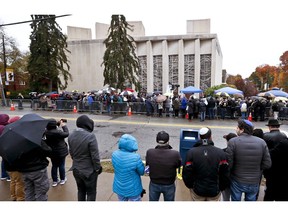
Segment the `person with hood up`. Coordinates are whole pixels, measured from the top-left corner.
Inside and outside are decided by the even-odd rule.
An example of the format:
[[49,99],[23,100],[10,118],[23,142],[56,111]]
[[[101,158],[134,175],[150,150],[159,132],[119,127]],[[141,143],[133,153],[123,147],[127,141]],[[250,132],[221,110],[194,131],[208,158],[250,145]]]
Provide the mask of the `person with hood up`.
[[123,134],[120,138],[118,142],[118,149],[112,153],[112,164],[114,168],[113,192],[117,194],[119,201],[141,201],[141,196],[143,189],[142,184],[141,177],[144,173],[145,168],[140,156],[136,151],[138,150],[138,143],[136,139],[132,136],[128,134]]
[[[60,182],[60,185],[64,185],[65,184],[67,179],[65,173],[65,161],[66,157],[68,154],[68,147],[65,141],[65,140],[69,135],[69,131],[65,122],[61,119],[59,122],[59,127],[58,129],[57,123],[55,119],[51,119],[51,121],[47,124],[45,133],[46,141],[47,145],[51,147],[52,151],[51,155],[50,156],[52,164],[51,173],[52,179],[53,181],[52,186],[54,187],[58,185]],[[59,169],[60,181],[58,183],[58,171]]]
[[82,115],[77,118],[76,123],[77,128],[68,136],[68,142],[70,154],[73,161],[72,166],[73,175],[75,179],[77,185],[78,193],[78,201],[96,201],[98,175],[102,173],[102,166],[101,166],[99,153],[98,144],[95,134],[93,132],[94,128],[94,124],[93,120],[86,115]]
[[[0,124],[1,128],[0,135],[1,135],[3,131],[5,126],[8,124],[9,124],[9,117],[10,119],[9,115],[5,114],[0,114]],[[1,165],[1,180],[11,181],[10,177],[5,168],[3,159],[2,158]]]

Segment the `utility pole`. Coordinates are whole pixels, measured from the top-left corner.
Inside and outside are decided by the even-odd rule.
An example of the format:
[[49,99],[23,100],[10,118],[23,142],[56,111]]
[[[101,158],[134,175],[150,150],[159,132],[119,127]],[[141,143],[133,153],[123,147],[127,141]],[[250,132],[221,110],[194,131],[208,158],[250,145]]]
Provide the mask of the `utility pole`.
[[[6,64],[6,60],[5,45],[5,41],[4,34],[2,34],[2,38],[3,50],[3,69],[4,73],[3,71],[4,77],[5,75],[7,66]],[[4,86],[2,80],[2,75],[0,72],[0,85],[2,97],[4,107],[5,106],[7,106],[6,98],[5,97]]]

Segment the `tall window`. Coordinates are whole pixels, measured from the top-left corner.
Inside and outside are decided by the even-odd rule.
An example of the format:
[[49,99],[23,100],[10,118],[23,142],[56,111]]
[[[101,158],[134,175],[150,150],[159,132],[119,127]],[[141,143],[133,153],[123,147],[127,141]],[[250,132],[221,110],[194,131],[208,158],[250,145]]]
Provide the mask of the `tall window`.
[[163,80],[162,73],[162,56],[160,55],[156,55],[158,56],[153,56],[153,91],[162,91],[162,78]]
[[200,89],[204,91],[208,88],[211,87],[211,54],[202,54],[204,55],[200,55]]
[[138,56],[140,65],[139,74],[139,81],[141,85],[141,92],[145,92],[146,94],[147,90],[147,56],[140,56],[139,57]]
[[177,84],[179,83],[178,76],[178,55],[170,55],[169,58],[169,83],[173,84]]
[[195,66],[195,55],[184,55],[184,88],[185,88],[189,86],[194,86],[195,84]]

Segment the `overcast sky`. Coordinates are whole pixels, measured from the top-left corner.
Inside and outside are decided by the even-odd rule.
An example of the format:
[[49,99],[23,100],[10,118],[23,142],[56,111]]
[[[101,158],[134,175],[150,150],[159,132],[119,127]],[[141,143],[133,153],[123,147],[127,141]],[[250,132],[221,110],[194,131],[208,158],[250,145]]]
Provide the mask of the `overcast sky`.
[[[96,22],[110,24],[112,14],[123,14],[128,21],[142,21],[147,36],[170,35],[186,34],[186,21],[196,19],[211,19],[211,33],[217,34],[220,44],[223,56],[223,69],[226,69],[229,74],[241,74],[243,78],[247,78],[257,67],[263,64],[268,64],[272,66],[278,66],[280,62],[279,58],[288,48],[287,6],[288,0],[196,0],[144,0],[103,0],[99,1],[85,0],[78,1],[58,0],[43,1],[37,0],[9,0],[2,3],[1,8],[6,8],[6,10],[1,10],[0,17],[0,23],[9,23],[30,20],[30,14],[52,14],[57,15],[72,14],[72,16],[58,18],[57,21],[64,33],[67,33],[67,26],[72,26],[83,27],[92,29],[93,39],[95,38],[94,27]],[[6,26],[5,30],[8,35],[14,37],[18,43],[21,50],[27,50],[30,43],[29,37],[31,32],[29,23],[11,26]]]

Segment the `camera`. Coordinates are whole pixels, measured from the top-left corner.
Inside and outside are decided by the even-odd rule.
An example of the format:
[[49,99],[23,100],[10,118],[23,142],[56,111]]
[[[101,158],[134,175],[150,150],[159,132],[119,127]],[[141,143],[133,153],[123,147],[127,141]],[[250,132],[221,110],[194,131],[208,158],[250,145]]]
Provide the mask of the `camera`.
[[58,128],[59,127],[61,123],[61,121],[65,123],[67,123],[67,119],[60,119],[57,123]]

